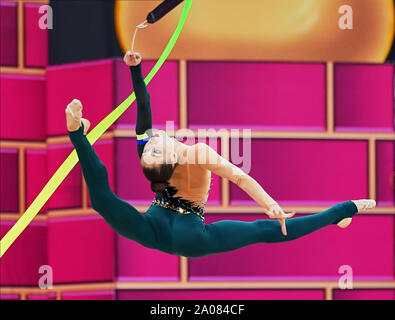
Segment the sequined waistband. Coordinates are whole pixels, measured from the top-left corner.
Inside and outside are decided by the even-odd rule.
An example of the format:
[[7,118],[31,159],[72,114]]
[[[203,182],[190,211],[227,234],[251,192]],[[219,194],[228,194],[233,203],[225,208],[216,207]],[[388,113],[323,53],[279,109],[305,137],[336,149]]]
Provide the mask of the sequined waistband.
[[204,223],[204,215],[203,215],[199,212],[194,211],[183,208],[170,203],[170,202],[158,199],[154,199],[152,202],[152,204],[166,208],[176,212],[180,214],[196,214]]

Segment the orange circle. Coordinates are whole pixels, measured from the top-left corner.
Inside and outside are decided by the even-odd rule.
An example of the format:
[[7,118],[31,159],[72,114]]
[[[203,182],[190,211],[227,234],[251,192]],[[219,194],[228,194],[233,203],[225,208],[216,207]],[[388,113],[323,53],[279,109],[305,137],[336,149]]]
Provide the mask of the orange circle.
[[[348,0],[347,4],[352,8],[352,18],[353,29],[340,30],[339,21],[343,15],[339,11],[345,0],[283,0],[279,1],[267,0],[250,0],[246,3],[224,0],[199,0],[193,2],[189,16],[178,42],[169,58],[173,59],[204,60],[242,60],[331,61],[384,62],[394,39],[394,5],[392,0]],[[135,26],[145,20],[148,13],[158,5],[158,1],[127,1],[115,0],[115,16],[116,30],[119,42],[124,51],[129,50]],[[158,58],[177,24],[183,5],[180,5],[160,21],[138,32],[136,38],[136,51],[142,52],[144,57],[153,59]]]

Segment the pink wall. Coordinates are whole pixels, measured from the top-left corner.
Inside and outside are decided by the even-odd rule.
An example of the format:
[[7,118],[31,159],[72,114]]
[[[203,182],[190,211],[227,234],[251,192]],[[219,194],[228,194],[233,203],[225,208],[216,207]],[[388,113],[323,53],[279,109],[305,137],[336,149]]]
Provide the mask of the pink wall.
[[95,282],[112,281],[114,278],[114,251],[115,247],[114,238],[114,233],[111,229],[99,215],[62,218],[50,218],[48,222],[48,264],[53,267],[54,284],[62,283]]
[[136,138],[115,138],[115,164],[116,186],[116,194],[121,198],[129,202],[133,205],[137,205],[141,204],[148,205],[154,197],[154,193],[150,189],[150,185],[148,181],[144,176],[139,163],[139,158],[137,153]]
[[10,149],[0,149],[0,160],[1,164],[0,169],[1,176],[0,185],[0,190],[2,199],[7,199],[7,201],[0,201],[0,212],[18,212],[19,210],[18,198],[19,198],[18,192],[19,184],[18,178],[19,174],[18,169],[18,149]]
[[[103,162],[106,167],[107,171],[109,184],[111,189],[115,192],[115,186],[114,179],[115,181],[114,170],[114,144],[113,139],[105,139],[97,141],[94,145],[93,143],[93,148],[102,162]],[[90,198],[88,192],[87,193],[88,206],[92,207],[91,206]]]
[[[39,14],[39,9],[42,4],[25,3],[23,12],[24,20],[24,55],[25,59],[24,63],[25,67],[43,68],[47,65],[48,55],[48,34],[47,29],[40,29],[38,22],[40,18],[43,14]],[[17,22],[17,2],[12,2],[2,1],[0,4],[0,58],[0,65],[12,67],[16,67],[18,63]]]
[[0,138],[14,140],[45,140],[46,136],[45,121],[46,106],[45,99],[45,90],[46,84],[45,77],[39,76],[13,75],[2,74],[0,76],[0,107]]
[[272,63],[227,62],[188,62],[188,123],[191,128],[210,127],[210,128],[223,127],[227,128],[231,127],[267,130],[304,130],[321,131],[325,130],[325,64]]
[[[59,123],[64,124],[64,110],[69,102],[75,98],[81,100],[83,107],[83,117],[89,119],[94,127],[125,99],[133,92],[130,72],[123,62],[117,59],[108,59],[95,62],[89,62],[47,67],[47,103],[51,106],[47,114],[47,128],[49,136],[62,134],[66,134],[66,125],[60,126]],[[166,62],[156,78],[152,80],[148,86],[151,98],[151,104],[153,112],[153,123],[155,127],[165,127],[166,120],[174,120],[176,129],[178,125],[178,64],[174,62]],[[134,128],[136,116],[136,102],[134,102],[115,124],[120,128]],[[153,62],[148,61],[144,64],[143,71],[144,77],[153,66]]]
[[17,66],[17,4],[14,2],[8,2],[2,1],[0,4],[0,65],[9,66]]
[[47,134],[49,136],[63,135],[67,134],[67,129],[65,119],[65,109],[70,102],[75,98],[80,100],[83,105],[83,117],[90,120],[93,128],[113,110],[114,102],[114,75],[113,61],[110,59],[93,62],[83,63],[79,63],[48,67],[47,72],[47,103],[49,107],[46,114]]
[[[250,281],[265,280],[338,280],[340,276],[338,272],[340,266],[347,265],[352,266],[354,280],[394,280],[395,261],[391,258],[395,252],[394,235],[394,217],[386,215],[379,216],[363,214],[355,216],[350,226],[346,230],[333,225],[293,241],[280,243],[259,243],[230,252],[205,257],[189,259],[189,275],[191,281],[229,281],[246,280]],[[225,219],[248,221],[264,219],[266,215],[255,215],[245,214],[241,215],[208,214],[206,218],[206,224]],[[291,260],[293,264],[283,263]],[[233,268],[228,268],[231,262]]]
[[95,291],[75,292],[66,292],[62,293],[61,299],[64,300],[114,300],[115,294],[115,292],[110,290],[105,290],[107,291]]
[[[11,249],[8,250],[0,260],[0,285],[5,286],[38,286],[38,282],[42,274],[39,273],[40,266],[48,264],[47,255],[47,228],[45,223],[33,221],[18,238],[13,244]],[[1,239],[5,235],[14,224],[14,221],[6,221],[2,220],[0,223],[0,231]]]
[[338,289],[339,290],[334,290],[333,297],[334,300],[395,300],[395,289],[355,289],[351,290],[345,289],[344,290]]
[[[48,170],[47,157],[47,151],[40,149],[26,149],[25,154],[25,160],[26,198],[26,209],[28,208],[42,190],[48,181],[47,168]],[[47,208],[47,203],[40,209],[40,213],[44,213]]]
[[39,14],[39,9],[42,4],[30,4],[28,3],[24,5],[25,27],[25,65],[28,67],[46,67],[48,59],[48,33],[47,29],[40,29],[38,22],[40,18],[45,14]]
[[[285,205],[291,204],[304,205],[316,204],[331,205],[344,200],[366,198],[368,190],[367,142],[356,140],[317,140],[281,139],[253,139],[251,146],[251,170],[249,174],[262,184],[263,188],[280,204]],[[250,197],[235,185],[230,183],[230,196],[232,204],[258,205],[249,198]],[[236,141],[233,147],[238,147]]]
[[394,77],[394,66],[390,65],[351,65],[337,64],[335,67],[335,125],[337,131],[380,131],[385,132],[394,131],[394,100],[393,91],[394,85],[393,81]]
[[394,178],[395,166],[395,143],[391,141],[378,141],[376,148],[376,166],[377,170],[376,172],[377,176],[376,181],[377,185],[376,186],[377,201],[379,206],[395,206],[395,193],[394,191],[395,187],[394,183],[395,177]]
[[117,246],[116,253],[117,277],[118,281],[179,281],[179,257],[148,248],[144,247],[137,243],[117,235],[116,240]]
[[120,300],[324,300],[324,294],[323,290],[272,290],[268,289],[264,290],[213,290],[205,290],[196,289],[192,290],[122,290],[117,292],[117,299]]
[[[152,115],[153,127],[165,129],[166,125],[166,121],[174,121],[174,127],[178,129],[178,105],[179,101],[178,94],[178,62],[167,60],[163,65],[156,75],[147,86],[150,96],[150,102],[152,110]],[[131,76],[130,71],[121,59],[115,60],[115,79],[116,83],[115,88],[116,97],[114,106],[116,107],[126,99],[133,91]],[[137,102],[135,101],[123,114],[119,119],[116,124],[118,128],[135,128],[137,112]],[[142,72],[145,78],[148,73],[153,67],[156,61],[145,61],[142,65]]]
[[27,300],[56,300],[56,294],[54,293],[49,293],[47,294],[32,294],[27,296]]
[[[50,209],[73,208],[82,206],[82,176],[79,161],[49,199],[47,203],[47,208]],[[48,145],[47,150],[48,176],[50,179],[56,171],[74,149],[71,143],[66,144]]]
[[20,296],[16,294],[0,294],[0,300],[19,300],[20,298]]

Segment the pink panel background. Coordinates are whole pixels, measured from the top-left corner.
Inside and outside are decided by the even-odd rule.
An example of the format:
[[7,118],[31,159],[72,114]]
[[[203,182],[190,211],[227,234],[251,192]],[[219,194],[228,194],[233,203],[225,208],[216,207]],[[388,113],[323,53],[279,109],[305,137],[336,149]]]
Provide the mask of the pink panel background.
[[0,294],[0,300],[20,300],[20,296],[16,294]]
[[98,215],[87,216],[63,218],[50,218],[48,222],[48,263],[52,266],[53,270],[54,283],[114,281],[114,233],[102,218]]
[[383,206],[395,206],[395,190],[394,181],[395,177],[393,176],[395,171],[395,143],[391,141],[377,141],[376,148],[376,172],[377,176],[376,179],[377,187],[376,192],[378,205]]
[[115,296],[115,292],[110,290],[106,290],[108,291],[94,291],[74,292],[66,292],[62,293],[62,300],[114,300]]
[[[155,195],[150,189],[150,184],[143,174],[140,165],[140,160],[137,153],[136,138],[116,138],[116,168],[115,166],[117,180],[116,185],[117,195],[126,201],[127,199],[133,205],[149,205]],[[221,179],[217,176],[213,175],[209,198],[207,204],[210,205],[219,205],[221,197]],[[217,148],[220,153],[220,143],[218,139]],[[214,145],[211,146],[215,149]],[[181,138],[180,141],[184,141]]]
[[[25,154],[25,167],[26,189],[26,210],[42,190],[48,181],[47,172],[47,150],[30,149],[26,149]],[[39,212],[44,213],[48,207],[46,202]]]
[[190,128],[203,127],[231,127],[276,130],[304,130],[321,131],[325,130],[325,64],[267,63],[237,62],[188,62],[188,123]]
[[0,65],[9,66],[17,66],[17,4],[10,2],[3,2],[3,0],[0,4]]
[[[96,142],[93,146],[93,148],[96,152],[100,159],[104,164],[106,167],[108,175],[108,179],[110,187],[114,192],[114,184],[115,186],[114,179],[114,143],[112,139],[104,139]],[[90,199],[89,194],[87,194],[88,200],[88,206],[91,206],[91,202]]]
[[149,205],[155,195],[150,189],[150,185],[148,181],[144,176],[139,163],[140,160],[137,153],[136,138],[115,138],[115,152],[116,156],[115,163],[116,187],[116,194],[122,199],[129,202],[133,205]]
[[117,281],[179,281],[179,257],[148,248],[144,247],[137,243],[123,237],[117,235]]
[[337,131],[394,131],[394,67],[391,65],[347,65],[339,64],[335,66],[335,126]]
[[18,190],[18,184],[19,186],[18,177],[19,176],[18,169],[18,149],[0,149],[0,174],[0,194],[1,198],[0,205],[0,212],[18,212],[19,208],[18,199],[19,199]]
[[45,123],[45,115],[46,110],[45,97],[45,77],[38,76],[14,75],[2,74],[0,76],[0,139],[19,140],[45,140],[46,136]]
[[[368,197],[368,180],[367,141],[324,140],[253,139],[251,145],[251,170],[249,174],[258,181],[269,194],[273,198],[281,205],[295,204],[302,205],[309,205],[313,204],[330,205],[347,200],[364,198]],[[246,193],[234,184],[230,184],[230,191],[231,205],[257,205]],[[240,154],[243,154],[242,143],[240,143]]]
[[[347,265],[352,266],[354,280],[394,280],[395,263],[393,257],[395,249],[394,240],[394,229],[395,217],[390,215],[360,215],[354,217],[351,225],[346,229],[342,229],[335,225],[324,228],[298,239],[289,242],[275,243],[259,243],[230,252],[205,257],[189,259],[189,275],[191,281],[227,281],[248,280],[252,281],[263,280],[338,280],[340,276],[338,272],[340,266]],[[206,223],[229,219],[233,220],[252,221],[265,218],[267,215],[243,215],[207,214]]]
[[27,296],[27,300],[56,300],[56,294],[54,293],[50,293],[46,294],[35,294],[29,295]]
[[[75,166],[49,199],[47,203],[47,209],[58,209],[76,207],[81,207],[82,203],[82,175],[79,162]],[[52,145],[48,145],[47,152],[48,174],[47,176],[49,180],[69,155],[73,151],[71,142],[70,144]]]
[[39,9],[42,4],[24,4],[25,25],[25,65],[28,67],[44,67],[47,65],[48,57],[48,33],[47,29],[40,29],[38,22],[43,15],[39,13]]
[[324,294],[323,290],[272,290],[268,289],[264,290],[205,290],[196,289],[198,290],[123,290],[117,291],[117,299],[120,300],[324,300]]
[[[70,102],[75,98],[80,100],[83,105],[83,117],[89,119],[93,128],[113,110],[114,98],[114,81],[113,77],[114,69],[112,60],[107,59],[93,62],[78,63],[48,67],[47,72],[47,98],[48,110],[46,119],[48,136],[63,135],[67,135],[67,130],[65,118],[65,109]],[[113,128],[111,125],[109,130]]]
[[[167,121],[174,121],[174,127],[178,129],[178,119],[179,115],[178,108],[179,101],[178,90],[178,62],[167,60],[163,65],[156,75],[146,87],[150,95],[150,100],[152,111],[153,128],[165,128]],[[118,58],[115,62],[115,90],[116,96],[115,105],[117,106],[121,103],[133,92],[133,88],[131,76],[129,68]],[[116,123],[118,128],[135,128],[137,113],[137,102],[135,101],[123,114]],[[142,61],[142,73],[145,78],[154,65],[156,61]]]
[[395,289],[364,289],[342,290],[334,290],[333,297],[334,300],[395,300]]
[[[16,240],[13,244],[7,251],[0,261],[0,285],[9,286],[37,286],[39,279],[42,275],[38,273],[40,266],[48,264],[47,261],[47,230],[46,223],[33,221]],[[0,223],[0,238],[2,238],[15,223],[15,221],[5,221],[3,219]]]

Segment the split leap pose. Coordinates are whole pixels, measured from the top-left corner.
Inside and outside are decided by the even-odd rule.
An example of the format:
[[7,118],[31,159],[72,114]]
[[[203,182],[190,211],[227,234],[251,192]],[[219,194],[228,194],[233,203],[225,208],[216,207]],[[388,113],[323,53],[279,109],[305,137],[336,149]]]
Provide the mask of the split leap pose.
[[[341,202],[320,213],[290,219],[296,212],[285,213],[254,179],[215,152],[212,148],[203,143],[187,146],[161,130],[156,131],[152,129],[150,98],[141,71],[141,54],[128,51],[123,60],[130,67],[133,85],[137,101],[137,121],[136,125],[137,147],[141,167],[145,176],[151,183],[151,190],[156,193],[155,198],[146,213],[142,214],[131,205],[114,194],[109,185],[106,167],[99,158],[86,137],[90,124],[89,120],[82,118],[82,103],[75,99],[65,108],[69,137],[76,150],[88,190],[92,206],[117,233],[144,246],[172,254],[188,257],[200,257],[235,250],[242,247],[258,243],[269,243],[291,241],[330,225],[337,224],[343,228],[350,224],[352,216],[360,211],[374,208],[376,204],[374,200],[364,199]],[[208,224],[204,223],[204,210],[210,186],[212,172],[229,180],[243,190],[262,207],[264,212],[271,218],[278,220],[260,219],[250,222],[231,220],[224,220]],[[140,187],[130,184],[131,189]]]

